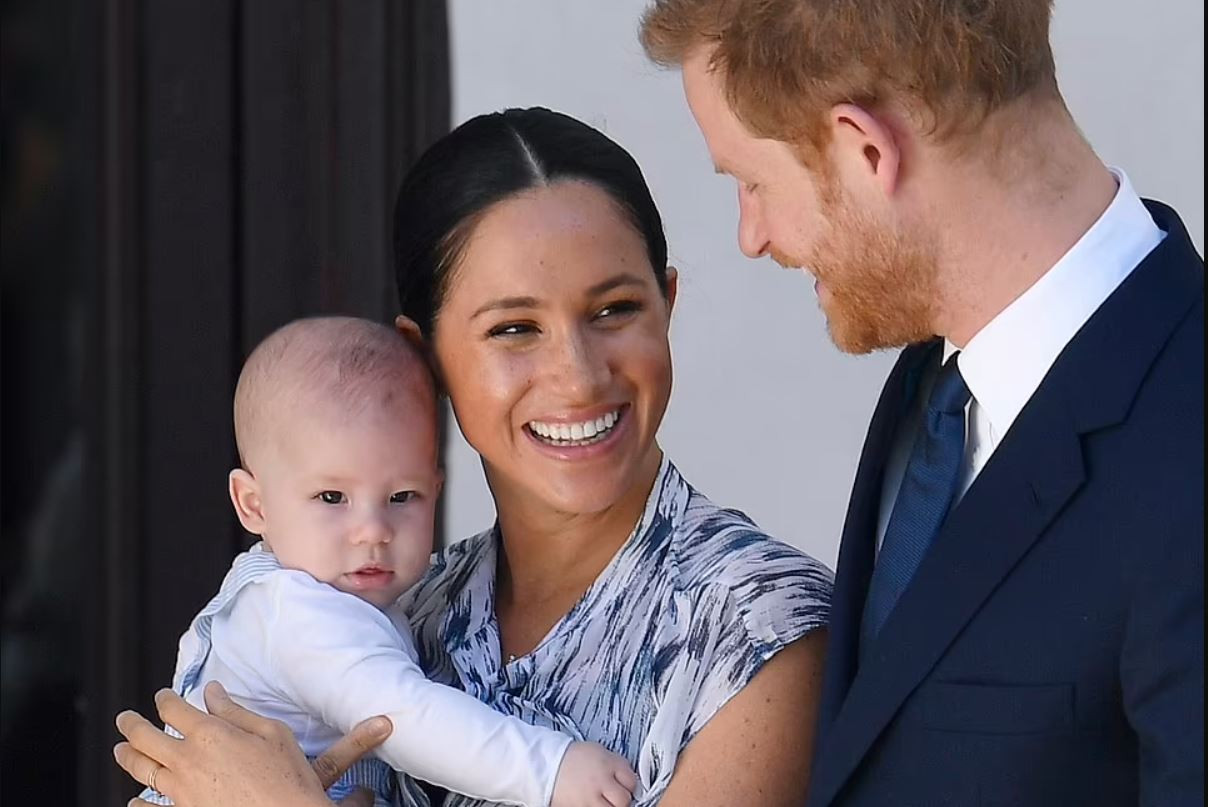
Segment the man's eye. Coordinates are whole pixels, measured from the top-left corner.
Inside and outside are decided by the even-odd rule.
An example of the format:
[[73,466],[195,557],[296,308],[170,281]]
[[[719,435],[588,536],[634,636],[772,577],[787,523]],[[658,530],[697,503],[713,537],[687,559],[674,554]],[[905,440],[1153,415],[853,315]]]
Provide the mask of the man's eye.
[[315,497],[325,504],[334,505],[344,503],[345,499],[343,492],[329,490],[321,492]]
[[392,494],[389,501],[394,504],[404,504],[413,499],[417,495],[415,491],[402,491]]

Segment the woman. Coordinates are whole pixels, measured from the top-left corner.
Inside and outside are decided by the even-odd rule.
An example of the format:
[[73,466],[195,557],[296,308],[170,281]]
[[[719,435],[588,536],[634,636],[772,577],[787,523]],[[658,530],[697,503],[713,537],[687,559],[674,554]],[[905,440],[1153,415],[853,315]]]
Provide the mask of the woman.
[[[603,744],[630,760],[641,780],[639,805],[801,804],[805,794],[830,582],[825,566],[762,534],[740,513],[720,509],[688,485],[662,453],[655,437],[672,388],[668,331],[678,278],[669,266],[660,218],[637,165],[625,151],[591,127],[546,109],[480,115],[434,145],[405,178],[396,206],[395,241],[402,329],[427,345],[462,432],[480,455],[498,512],[495,528],[439,553],[428,576],[404,599],[427,671],[433,678],[465,689],[502,711]],[[298,783],[299,763],[293,752],[266,753],[257,774],[241,774],[252,754],[242,739],[213,742],[227,727],[214,717],[186,715],[206,741],[168,748],[129,716],[132,744],[167,770],[124,748],[126,770],[190,781],[192,804],[208,804],[250,795],[272,777]],[[317,781],[303,777],[310,803],[323,803]],[[445,805],[469,807],[471,800],[452,794]],[[235,711],[242,726],[263,726]]]

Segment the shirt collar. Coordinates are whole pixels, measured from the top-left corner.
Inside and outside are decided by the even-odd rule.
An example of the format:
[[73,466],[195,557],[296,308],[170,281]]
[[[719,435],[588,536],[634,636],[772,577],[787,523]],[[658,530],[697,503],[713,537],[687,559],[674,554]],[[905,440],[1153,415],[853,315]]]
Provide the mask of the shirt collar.
[[[1164,237],[1122,170],[1111,168],[1119,186],[1115,198],[1100,217],[1050,270],[978,332],[961,352],[958,360],[962,376],[999,438],[1007,432],[1064,348],[1105,300]],[[946,340],[944,360],[958,349]]]

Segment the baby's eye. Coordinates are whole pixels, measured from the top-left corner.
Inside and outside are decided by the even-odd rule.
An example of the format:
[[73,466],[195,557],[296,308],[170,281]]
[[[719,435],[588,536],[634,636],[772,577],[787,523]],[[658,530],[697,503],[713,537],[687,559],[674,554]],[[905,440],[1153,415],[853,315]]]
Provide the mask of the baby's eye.
[[333,505],[342,504],[345,500],[345,496],[341,491],[328,490],[318,493],[315,498],[326,504]]
[[403,504],[408,502],[416,496],[416,491],[400,491],[391,495],[390,502],[394,504]]

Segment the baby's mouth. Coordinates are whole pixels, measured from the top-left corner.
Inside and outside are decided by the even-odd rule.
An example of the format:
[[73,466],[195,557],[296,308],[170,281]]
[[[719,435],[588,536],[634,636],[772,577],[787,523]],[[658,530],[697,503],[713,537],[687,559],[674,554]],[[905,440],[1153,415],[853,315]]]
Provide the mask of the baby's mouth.
[[393,571],[379,565],[372,564],[361,567],[346,576],[359,588],[377,588],[388,584],[395,576]]

